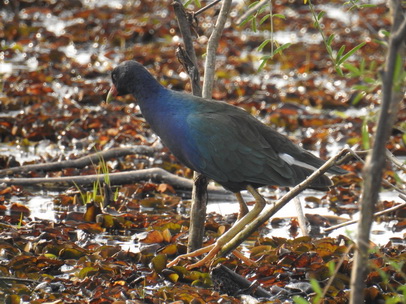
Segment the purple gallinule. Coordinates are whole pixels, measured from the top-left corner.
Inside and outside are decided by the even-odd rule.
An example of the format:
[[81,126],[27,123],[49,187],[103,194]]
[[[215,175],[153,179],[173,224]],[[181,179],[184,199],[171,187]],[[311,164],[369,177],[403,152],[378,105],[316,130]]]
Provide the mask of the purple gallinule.
[[[264,199],[256,189],[264,185],[287,186],[295,186],[307,178],[311,173],[322,165],[324,161],[291,142],[288,138],[258,120],[244,110],[221,101],[203,98],[165,88],[137,61],[125,61],[114,69],[111,74],[113,84],[107,96],[107,102],[114,96],[132,94],[137,100],[144,117],[154,131],[180,162],[192,169],[201,173],[236,194],[242,213],[248,210],[239,191],[248,190],[256,200],[255,206],[212,246],[208,257],[213,257],[225,243],[230,240],[259,214],[266,204]],[[311,183],[311,188],[323,190],[332,185],[330,179],[323,175]],[[334,174],[344,174],[346,171],[334,165],[327,172]],[[200,265],[207,262],[207,258],[203,262],[192,266]]]

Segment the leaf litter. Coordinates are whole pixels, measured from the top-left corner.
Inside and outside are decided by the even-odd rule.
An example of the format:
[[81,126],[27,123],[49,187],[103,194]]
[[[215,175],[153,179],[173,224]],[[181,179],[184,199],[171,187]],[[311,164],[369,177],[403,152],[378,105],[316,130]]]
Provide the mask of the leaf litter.
[[[3,91],[0,95],[0,164],[2,169],[29,164],[74,159],[93,152],[115,147],[153,144],[158,140],[140,115],[132,97],[123,98],[109,105],[100,105],[110,85],[109,72],[120,60],[131,59],[142,61],[163,84],[174,89],[189,89],[189,83],[179,76],[182,71],[175,57],[178,29],[168,1],[122,2],[100,5],[79,1],[23,1],[5,1],[0,7],[2,17],[0,33],[0,70]],[[56,193],[45,187],[1,186],[0,194],[0,299],[7,303],[241,303],[245,301],[245,292],[218,281],[207,268],[190,271],[184,267],[187,260],[167,270],[166,262],[187,251],[189,193],[185,193],[169,184],[146,181],[113,187],[114,193],[105,205],[102,190],[66,186]],[[307,149],[318,151],[323,158],[335,153],[330,148],[333,144],[363,147],[361,130],[365,119],[346,113],[367,108],[373,118],[379,103],[379,88],[369,92],[354,105],[355,94],[349,88],[362,80],[336,76],[327,55],[312,26],[313,22],[307,6],[283,2],[275,3],[274,12],[288,17],[275,19],[274,30],[298,35],[297,40],[261,72],[255,72],[260,56],[255,49],[265,40],[264,36],[232,23],[225,32],[218,58],[217,82],[212,96],[241,107],[289,136]],[[336,186],[322,196],[305,196],[307,208],[326,207],[337,216],[307,215],[317,231],[313,237],[300,237],[296,218],[273,218],[245,243],[241,250],[257,263],[256,267],[246,265],[232,255],[216,261],[270,292],[269,298],[259,298],[261,303],[284,303],[297,294],[309,300],[316,296],[311,283],[315,279],[321,287],[328,286],[325,299],[330,303],[346,303],[349,296],[349,281],[354,251],[351,238],[342,234],[333,237],[320,234],[320,226],[327,227],[342,220],[342,215],[355,216],[361,188],[361,162],[353,161],[343,166],[351,174],[333,178]],[[371,266],[366,282],[366,300],[370,303],[400,295],[405,284],[405,207],[378,219],[401,236],[376,245],[369,259]],[[371,53],[378,64],[383,63],[385,48],[372,40],[373,34],[365,30],[365,24],[387,28],[386,7],[381,5],[357,11],[349,32],[343,21],[328,14],[323,19],[325,30],[336,35],[333,46],[345,44],[348,50],[359,43],[362,36],[372,38],[359,52],[363,58]],[[191,177],[192,172],[178,163],[165,147],[151,156],[131,155],[107,162],[109,172],[141,169],[158,166],[180,176]],[[213,243],[236,219],[235,214],[224,216],[217,213],[207,215],[205,245]],[[25,204],[28,197],[51,194],[54,207],[55,221],[32,216],[38,208]],[[71,176],[101,173],[95,165],[81,169],[71,168],[53,172],[29,171],[11,177]],[[400,113],[388,147],[397,156],[405,156],[404,113]],[[215,17],[213,11],[200,16],[196,46],[199,56],[205,53],[205,36]],[[388,163],[384,177],[394,184],[401,184],[405,173]],[[393,198],[381,201],[378,210],[394,206],[399,202]],[[282,191],[270,186],[264,193],[274,199],[281,195]],[[272,230],[282,226],[287,237],[274,236]],[[238,16],[244,9],[238,3],[232,10]],[[367,126],[372,131],[376,121],[369,119]],[[329,6],[341,8],[341,4],[328,2]],[[351,63],[360,66],[356,57]]]

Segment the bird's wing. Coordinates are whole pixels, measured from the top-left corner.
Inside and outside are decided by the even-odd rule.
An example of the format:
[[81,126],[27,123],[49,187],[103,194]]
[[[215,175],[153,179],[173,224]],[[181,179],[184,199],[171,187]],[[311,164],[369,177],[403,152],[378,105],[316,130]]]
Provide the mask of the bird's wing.
[[[187,120],[194,143],[200,153],[196,158],[195,168],[209,177],[220,183],[232,182],[237,183],[248,183],[268,185],[294,185],[297,178],[297,174],[294,168],[281,158],[274,144],[263,134],[265,126],[243,110],[228,106],[218,106],[215,111],[201,111],[192,113],[188,116]],[[275,132],[271,128],[267,128],[265,132]]]

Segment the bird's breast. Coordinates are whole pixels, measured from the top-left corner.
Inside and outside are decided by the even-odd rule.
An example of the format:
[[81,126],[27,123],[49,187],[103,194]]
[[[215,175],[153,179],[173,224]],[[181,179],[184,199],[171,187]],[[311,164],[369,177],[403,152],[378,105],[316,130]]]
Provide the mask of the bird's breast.
[[199,156],[196,148],[195,141],[191,134],[187,121],[188,112],[184,108],[183,112],[179,110],[175,111],[164,107],[156,110],[152,114],[150,111],[141,109],[144,117],[149,124],[151,128],[161,139],[178,160],[190,168],[195,169],[193,164],[194,164]]

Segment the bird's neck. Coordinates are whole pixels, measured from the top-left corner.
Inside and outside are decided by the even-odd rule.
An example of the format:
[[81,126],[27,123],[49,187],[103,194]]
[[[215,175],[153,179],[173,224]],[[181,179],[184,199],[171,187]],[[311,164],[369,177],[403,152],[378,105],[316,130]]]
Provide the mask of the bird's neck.
[[137,99],[137,102],[144,117],[153,128],[157,128],[159,126],[163,123],[165,117],[168,112],[168,106],[170,106],[168,103],[168,90],[157,82],[155,83],[149,82],[142,86],[140,90],[133,92],[134,97]]
[[148,74],[143,76],[136,80],[136,84],[133,88],[131,92],[141,105],[143,104],[154,103],[160,98],[158,98],[165,89],[155,78]]
[[169,134],[178,134],[185,124],[187,117],[193,107],[193,105],[189,99],[185,98],[185,95],[162,87],[159,91],[155,92],[143,100],[139,100],[139,105],[143,116],[153,129],[164,141],[168,140],[166,135],[170,138]]

